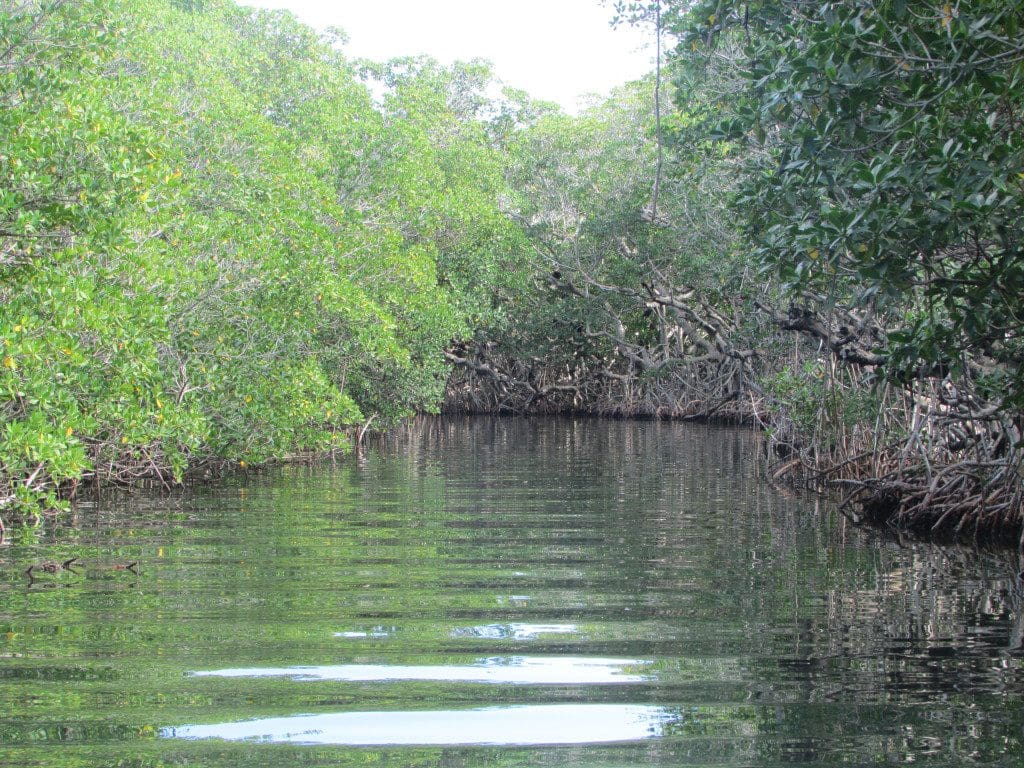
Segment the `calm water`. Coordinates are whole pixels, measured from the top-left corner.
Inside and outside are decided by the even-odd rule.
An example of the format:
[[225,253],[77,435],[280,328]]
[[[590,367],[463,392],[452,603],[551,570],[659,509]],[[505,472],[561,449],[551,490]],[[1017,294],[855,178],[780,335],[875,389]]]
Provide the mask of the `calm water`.
[[[898,541],[849,527],[828,505],[773,489],[755,478],[756,434],[738,430],[652,423],[475,419],[426,421],[385,445],[334,466],[287,468],[166,497],[83,505],[58,527],[49,522],[0,551],[0,766],[384,766],[887,765],[900,763],[1020,766],[1024,761],[1024,671],[1022,593],[1016,558]],[[26,578],[28,564],[74,557],[80,568]]]

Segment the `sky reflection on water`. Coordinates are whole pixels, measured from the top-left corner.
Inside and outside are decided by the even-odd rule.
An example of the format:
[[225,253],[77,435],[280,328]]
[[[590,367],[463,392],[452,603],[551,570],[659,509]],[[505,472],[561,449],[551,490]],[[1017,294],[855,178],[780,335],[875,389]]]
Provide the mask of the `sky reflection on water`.
[[206,725],[190,725],[160,730],[161,737],[191,740],[207,739],[242,740],[277,743],[365,746],[400,745],[514,745],[579,744],[637,741],[660,737],[666,725],[674,721],[676,716],[667,709],[659,706],[598,704],[594,705],[548,705],[499,707],[469,710],[376,712],[359,712],[283,717]]
[[249,678],[287,677],[295,681],[316,681],[320,680],[356,682],[427,681],[548,685],[638,683],[651,680],[651,676],[639,671],[652,662],[637,660],[582,657],[553,657],[497,656],[478,660],[470,665],[385,665],[355,664],[316,666],[233,668],[189,672],[194,677]]
[[508,639],[521,640],[536,639],[542,635],[559,634],[578,634],[578,627],[574,624],[544,624],[511,623],[507,624],[491,624],[457,628],[451,632],[452,637],[472,637],[488,639]]

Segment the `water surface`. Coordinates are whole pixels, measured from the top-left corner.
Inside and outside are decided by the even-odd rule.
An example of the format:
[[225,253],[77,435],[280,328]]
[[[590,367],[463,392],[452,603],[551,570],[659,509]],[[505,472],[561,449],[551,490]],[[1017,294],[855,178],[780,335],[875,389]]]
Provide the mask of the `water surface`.
[[[1020,567],[1014,557],[908,542],[849,527],[827,502],[771,488],[756,476],[757,435],[744,430],[646,422],[514,419],[426,420],[359,458],[250,475],[171,497],[145,494],[81,505],[57,526],[50,520],[0,551],[0,766],[338,766],[895,765],[1021,765],[1024,760],[1024,700]],[[75,570],[25,577],[29,563],[80,557]]]

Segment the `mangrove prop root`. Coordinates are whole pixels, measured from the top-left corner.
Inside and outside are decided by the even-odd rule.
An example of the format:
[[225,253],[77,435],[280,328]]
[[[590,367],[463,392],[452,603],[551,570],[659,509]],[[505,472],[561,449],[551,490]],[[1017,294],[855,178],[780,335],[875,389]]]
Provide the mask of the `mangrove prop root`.
[[919,382],[874,393],[875,411],[852,421],[842,410],[842,403],[862,400],[872,392],[864,370],[845,362],[825,369],[831,379],[813,424],[798,425],[788,405],[747,384],[747,361],[726,357],[716,362],[665,369],[660,376],[644,377],[638,361],[620,360],[618,365],[579,363],[576,367],[545,365],[539,360],[524,361],[499,355],[488,344],[449,355],[456,368],[449,382],[445,411],[468,413],[574,413],[606,416],[720,420],[750,424],[764,429],[768,478],[801,485],[817,491],[842,490],[841,512],[852,519],[938,536],[994,541],[1024,547],[1024,458],[1018,424],[993,407],[942,380]]

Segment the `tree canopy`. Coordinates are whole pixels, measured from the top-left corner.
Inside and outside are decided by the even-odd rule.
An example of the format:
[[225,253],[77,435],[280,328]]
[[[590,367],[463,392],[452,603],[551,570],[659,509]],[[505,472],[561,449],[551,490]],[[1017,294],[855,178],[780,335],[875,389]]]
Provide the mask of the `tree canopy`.
[[344,429],[374,417],[383,425],[420,410],[436,409],[448,374],[443,351],[474,319],[490,311],[492,286],[516,280],[507,263],[521,245],[499,206],[505,187],[499,156],[473,109],[490,77],[484,65],[444,67],[428,61],[398,62],[378,67],[391,86],[384,105],[375,105],[360,67],[286,13],[247,10],[221,0],[195,4],[161,0],[6,4],[0,14],[0,116],[2,192],[0,196],[0,414],[0,501],[26,503],[91,474],[122,480],[153,473],[168,481],[213,459],[246,464],[345,445]]

